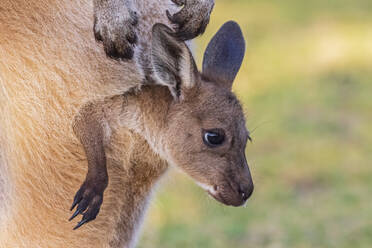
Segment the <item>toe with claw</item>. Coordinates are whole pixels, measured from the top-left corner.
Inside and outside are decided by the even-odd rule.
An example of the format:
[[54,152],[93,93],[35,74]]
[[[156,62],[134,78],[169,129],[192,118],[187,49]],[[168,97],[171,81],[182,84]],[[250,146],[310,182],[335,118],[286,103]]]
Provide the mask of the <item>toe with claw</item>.
[[167,10],[166,13],[169,19],[172,23],[176,25],[176,33],[179,38],[183,40],[189,40],[194,38],[204,33],[205,29],[209,22],[211,12],[214,6],[214,0],[172,0],[175,4],[179,6],[183,6],[181,10],[173,15]]
[[94,183],[90,183],[85,181],[79,190],[76,194],[72,205],[70,211],[72,211],[76,206],[76,210],[70,218],[69,221],[73,220],[77,215],[82,214],[83,216],[81,220],[74,228],[74,231],[86,223],[95,219],[99,213],[103,200],[103,194],[106,187],[108,183],[100,184]]
[[94,19],[94,35],[96,40],[103,43],[104,50],[107,56],[114,59],[132,59],[134,54],[134,48],[137,42],[136,27],[138,23],[138,19],[137,12],[133,11],[129,11],[126,18],[122,18],[119,20],[116,18],[110,18],[115,14],[109,15],[96,15]]

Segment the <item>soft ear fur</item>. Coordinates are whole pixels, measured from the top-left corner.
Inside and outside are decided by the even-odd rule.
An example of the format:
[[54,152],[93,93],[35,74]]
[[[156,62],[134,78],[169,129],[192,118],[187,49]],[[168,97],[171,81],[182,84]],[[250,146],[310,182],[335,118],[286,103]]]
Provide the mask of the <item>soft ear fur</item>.
[[171,29],[162,24],[154,24],[152,31],[152,45],[151,58],[153,70],[157,83],[167,86],[175,99],[179,99],[182,98],[182,91],[186,89],[191,88],[196,84],[197,68],[192,55],[185,43],[177,38],[176,37]]
[[212,81],[221,83],[230,89],[243,61],[245,50],[245,41],[241,30],[239,26],[236,22],[230,21],[223,25],[210,42],[204,54],[203,63],[203,76]]

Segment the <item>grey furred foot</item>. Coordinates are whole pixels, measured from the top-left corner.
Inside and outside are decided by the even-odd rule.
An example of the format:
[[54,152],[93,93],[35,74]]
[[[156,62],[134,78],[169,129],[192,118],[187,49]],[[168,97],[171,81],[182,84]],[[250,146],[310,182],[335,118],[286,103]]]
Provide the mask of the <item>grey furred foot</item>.
[[181,10],[173,15],[172,16],[168,10],[166,13],[170,21],[174,24],[176,24],[176,35],[182,40],[189,40],[194,38],[199,35],[203,34],[208,24],[210,19],[210,15],[213,9],[214,5],[214,0],[172,0],[175,4],[179,6],[183,6]]
[[134,52],[134,47],[137,41],[136,27],[138,23],[138,13],[134,10],[128,8],[125,4],[120,1],[108,1],[111,3],[104,5],[99,5],[95,7],[94,24],[94,31],[95,39],[102,42],[107,56],[114,59],[132,59]]

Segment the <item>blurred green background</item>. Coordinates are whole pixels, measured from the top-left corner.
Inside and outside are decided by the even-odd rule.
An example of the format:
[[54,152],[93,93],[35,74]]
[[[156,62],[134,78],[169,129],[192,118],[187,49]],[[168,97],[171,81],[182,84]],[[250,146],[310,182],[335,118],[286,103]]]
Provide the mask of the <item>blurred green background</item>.
[[226,207],[210,198],[188,178],[178,171],[172,171],[162,182],[150,206],[150,211],[145,221],[144,232],[141,236],[139,247],[186,248],[268,247],[273,248],[338,247],[372,247],[372,46],[372,0],[216,0],[216,5],[206,34],[197,40],[196,54],[200,65],[201,55],[211,37],[225,21],[233,19],[241,25],[247,41],[247,51],[244,64],[234,85],[234,91],[242,102],[247,114],[247,126],[252,133],[253,143],[247,145],[247,156],[255,183],[255,192],[245,208]]

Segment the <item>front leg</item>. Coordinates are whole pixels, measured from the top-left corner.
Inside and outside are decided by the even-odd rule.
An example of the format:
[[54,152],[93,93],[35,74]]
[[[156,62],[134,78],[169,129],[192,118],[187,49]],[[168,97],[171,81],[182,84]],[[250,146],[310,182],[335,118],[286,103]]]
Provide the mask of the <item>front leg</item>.
[[69,220],[74,219],[77,215],[82,214],[83,216],[81,221],[75,226],[74,230],[78,228],[89,221],[94,220],[99,212],[103,199],[103,194],[108,184],[108,175],[106,165],[106,157],[104,149],[104,141],[108,135],[105,126],[105,120],[99,105],[91,103],[83,107],[75,119],[73,126],[73,130],[83,146],[85,151],[88,163],[88,172],[85,180],[78,192],[76,194],[71,209],[72,211],[77,206],[76,210]]
[[167,10],[167,15],[171,22],[177,25],[176,29],[176,33],[179,38],[183,40],[189,40],[194,38],[199,35],[203,34],[209,22],[211,13],[213,9],[214,5],[214,0],[170,0],[177,5],[183,7],[177,14],[171,15]]
[[119,58],[132,59],[134,52],[132,51],[137,40],[136,30],[136,26],[138,22],[138,18],[137,13],[132,3],[133,0],[94,0],[94,32],[96,40],[103,42],[104,49],[107,55],[112,58],[119,59]]

